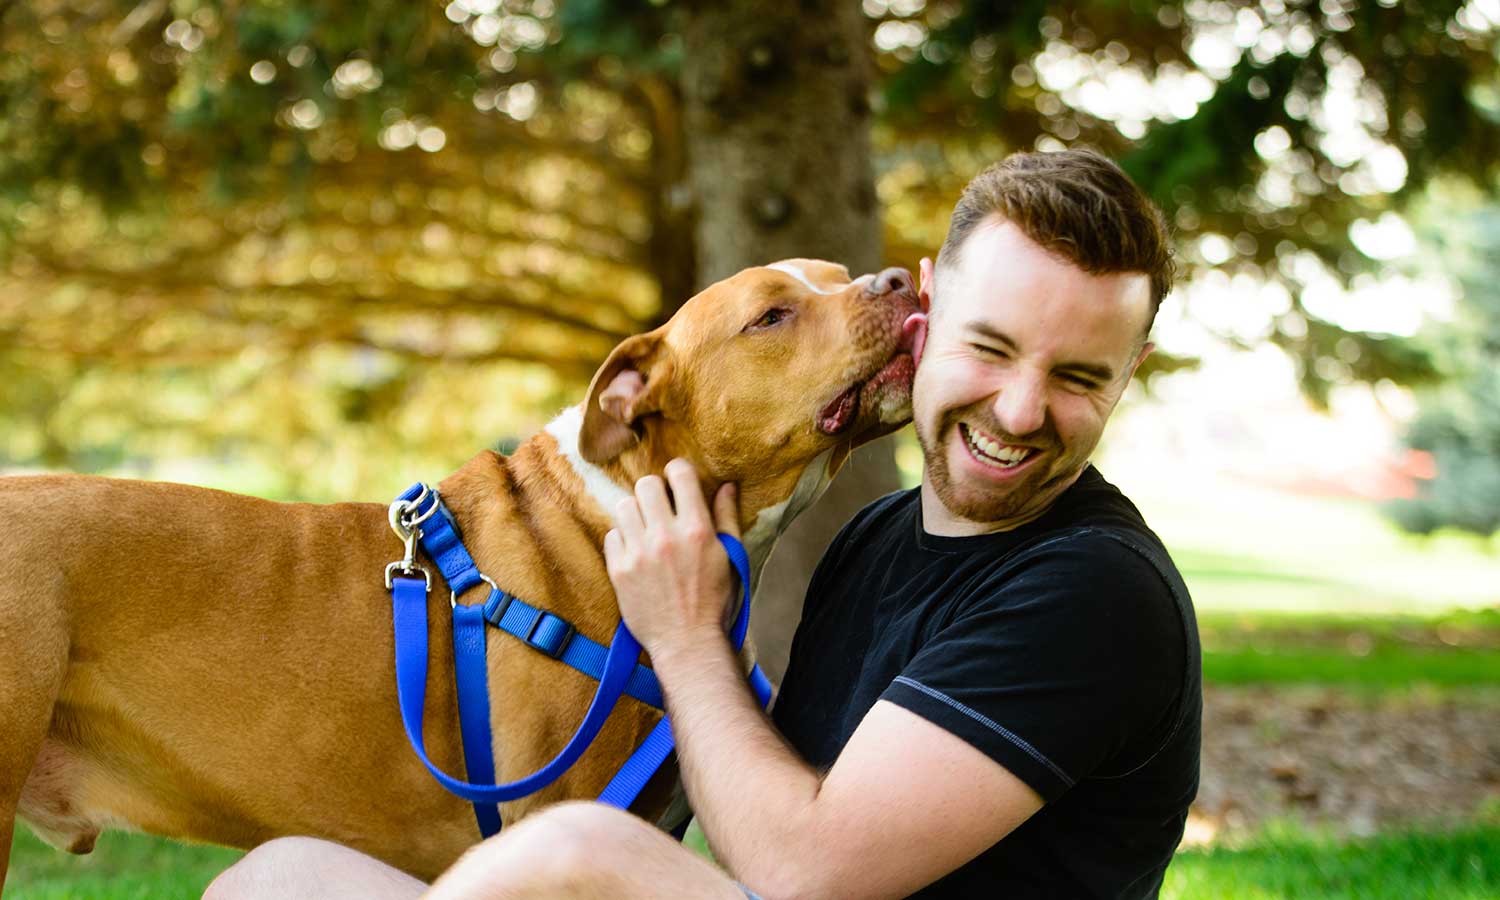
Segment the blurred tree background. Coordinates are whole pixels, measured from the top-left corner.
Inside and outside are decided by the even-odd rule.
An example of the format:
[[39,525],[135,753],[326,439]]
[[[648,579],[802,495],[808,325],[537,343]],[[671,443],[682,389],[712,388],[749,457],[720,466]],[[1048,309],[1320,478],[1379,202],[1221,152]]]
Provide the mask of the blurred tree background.
[[1427,534],[1448,525],[1486,536],[1500,529],[1500,209],[1493,207],[1443,223],[1433,233],[1433,256],[1446,261],[1462,285],[1464,303],[1455,320],[1429,337],[1446,378],[1427,393],[1425,407],[1412,424],[1407,440],[1411,447],[1432,454],[1434,476],[1419,483],[1417,496],[1393,502],[1390,510],[1397,522],[1409,530]]
[[[1407,442],[1432,468],[1389,513],[1424,539],[1399,534],[1350,497],[1265,490],[1277,473],[1319,452],[1310,420],[1249,409],[1254,427],[1295,432],[1275,445],[1224,416],[1214,450],[1240,445],[1260,480],[1194,481],[1184,470],[1204,446],[1183,441],[1170,461],[1144,456],[1162,482],[1155,498],[1122,480],[1171,547],[1198,604],[1206,676],[1204,778],[1185,845],[1256,834],[1250,845],[1184,851],[1169,874],[1166,897],[1500,896],[1500,543],[1458,539],[1450,526],[1486,534],[1500,522],[1500,0],[1087,0],[1070,4],[965,0],[0,0],[0,470],[59,469],[178,479],[287,499],[384,499],[416,478],[438,479],[486,444],[509,448],[577,399],[595,367],[621,337],[659,324],[700,287],[742,267],[788,256],[826,256],[862,273],[934,253],[963,183],[1009,151],[1092,145],[1119,159],[1168,213],[1183,273],[1158,322],[1160,351],[1110,431],[1129,445],[1131,404],[1153,402],[1146,431],[1176,441],[1166,405],[1206,419],[1258,389],[1185,405],[1174,390],[1224,357],[1276,356],[1289,393],[1334,410],[1352,390],[1404,409],[1420,403]],[[756,617],[766,664],[776,671],[804,581],[831,530],[868,498],[914,475],[920,456],[888,441],[867,449],[776,553]],[[17,896],[189,896],[228,858],[151,844],[169,860],[153,874],[131,853],[96,864],[99,887],[23,833],[11,885]],[[1334,854],[1320,834],[1255,830],[1283,815],[1359,837],[1442,817],[1438,835],[1373,840]]]
[[[663,320],[700,286],[745,266],[795,254],[840,259],[856,272],[915,262],[940,244],[957,191],[979,168],[1013,150],[1091,144],[1120,159],[1173,219],[1184,265],[1183,287],[1211,295],[1248,279],[1262,286],[1253,327],[1217,329],[1230,345],[1272,341],[1293,355],[1311,398],[1351,379],[1421,384],[1444,372],[1441,348],[1335,322],[1308,299],[1361,287],[1386,265],[1373,235],[1408,232],[1398,214],[1437,185],[1466,185],[1476,208],[1492,193],[1500,154],[1495,1],[1099,0],[1062,5],[941,0],[731,0],[472,0],[358,3],[304,0],[0,0],[0,464],[190,477],[232,466],[239,488],[277,497],[379,499],[413,478],[446,472],[478,447],[528,434],[576,396],[615,341]],[[869,451],[808,528],[824,537],[861,501],[897,484],[889,447]],[[802,534],[782,551],[790,596],[822,545]],[[1468,409],[1491,424],[1500,412],[1492,367],[1465,397]],[[1453,446],[1453,418],[1420,425],[1415,444]],[[1480,316],[1490,365],[1500,321]],[[1161,354],[1156,368],[1190,366],[1191,356]]]

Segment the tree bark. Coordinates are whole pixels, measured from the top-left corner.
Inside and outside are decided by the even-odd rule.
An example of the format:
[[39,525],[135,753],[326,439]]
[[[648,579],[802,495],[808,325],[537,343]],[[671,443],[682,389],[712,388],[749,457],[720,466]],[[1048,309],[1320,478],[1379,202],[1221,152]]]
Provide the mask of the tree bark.
[[[869,94],[873,67],[866,23],[858,4],[845,0],[729,0],[696,4],[684,28],[684,58],[681,77],[689,184],[696,209],[695,252],[699,288],[748,267],[790,257],[821,258],[844,263],[855,276],[881,268],[881,226],[871,158]],[[888,439],[860,451],[824,498],[783,536],[763,575],[756,601],[754,634],[762,665],[779,682],[808,579],[835,531],[864,503],[900,486]]]

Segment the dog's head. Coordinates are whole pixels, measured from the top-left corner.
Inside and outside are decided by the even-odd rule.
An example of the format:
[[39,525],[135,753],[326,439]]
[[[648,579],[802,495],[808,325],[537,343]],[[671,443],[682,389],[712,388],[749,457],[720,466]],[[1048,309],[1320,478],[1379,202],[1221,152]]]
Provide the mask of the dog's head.
[[773,507],[794,514],[818,495],[856,446],[893,431],[911,418],[911,382],[922,335],[921,312],[912,278],[903,268],[852,279],[842,265],[798,258],[745,270],[693,296],[663,327],[622,341],[595,375],[586,400],[578,444],[580,455],[626,486],[680,455],[694,462],[709,490],[726,481],[738,482],[745,524],[755,522],[757,513]]

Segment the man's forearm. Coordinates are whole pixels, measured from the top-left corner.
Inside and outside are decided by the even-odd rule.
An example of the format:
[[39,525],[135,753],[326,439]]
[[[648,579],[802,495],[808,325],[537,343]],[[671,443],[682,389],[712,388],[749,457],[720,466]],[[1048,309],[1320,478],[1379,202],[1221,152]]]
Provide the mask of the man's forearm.
[[663,684],[688,799],[718,859],[737,877],[753,885],[783,884],[805,849],[822,780],[816,770],[800,759],[760,711],[728,642],[716,632],[653,655],[653,663]]

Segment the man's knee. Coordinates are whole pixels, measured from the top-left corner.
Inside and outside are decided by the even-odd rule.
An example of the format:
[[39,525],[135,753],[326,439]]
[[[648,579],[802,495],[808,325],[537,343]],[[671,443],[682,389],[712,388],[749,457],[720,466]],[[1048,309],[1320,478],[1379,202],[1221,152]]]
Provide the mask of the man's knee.
[[631,848],[638,845],[655,827],[628,813],[592,802],[573,802],[551,806],[510,827],[499,836],[469,849],[455,869],[485,873],[503,883],[573,888],[595,885],[629,870],[636,859]]
[[272,840],[253,849],[234,865],[219,875],[208,887],[203,896],[204,900],[237,900],[265,895],[266,890],[275,886],[287,872],[294,872],[311,862],[315,862],[328,846],[325,842],[313,838],[289,837]]
[[531,857],[544,856],[560,870],[576,871],[597,868],[613,868],[620,859],[628,855],[626,849],[654,827],[627,812],[593,802],[571,802],[550,806],[515,825],[512,843],[515,852]]
[[370,857],[338,844],[307,837],[290,837],[273,840],[254,849],[212,883],[204,894],[205,900],[236,900],[273,897],[289,900],[317,897],[323,900],[346,897],[374,900],[381,898],[401,900],[418,896],[425,886],[417,880]]

